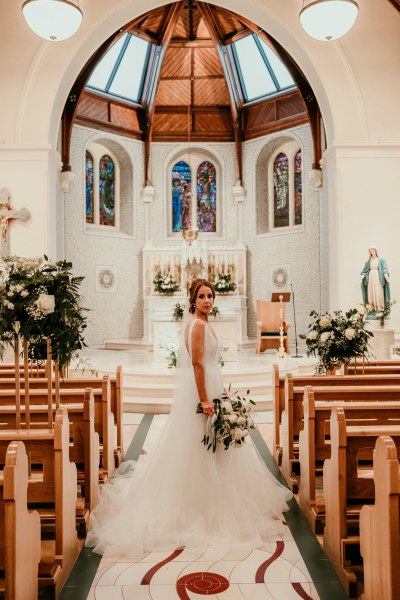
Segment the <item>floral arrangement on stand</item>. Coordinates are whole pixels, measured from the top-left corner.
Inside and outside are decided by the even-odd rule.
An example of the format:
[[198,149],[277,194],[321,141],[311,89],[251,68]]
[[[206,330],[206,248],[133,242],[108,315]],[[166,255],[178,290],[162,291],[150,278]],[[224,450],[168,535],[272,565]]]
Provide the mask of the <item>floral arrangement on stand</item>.
[[[185,305],[184,303],[176,303],[173,310],[173,320],[176,321],[180,321],[184,318],[183,317]],[[213,317],[217,317],[220,313],[220,312],[217,306],[213,306],[211,310],[210,311],[209,315]]]
[[216,292],[221,293],[227,293],[235,291],[237,286],[228,272],[227,274],[219,274],[217,278],[215,279],[213,284]]
[[153,280],[154,290],[160,294],[168,295],[172,295],[180,289],[177,281],[173,278],[171,274],[163,275],[158,271],[155,276]]
[[308,355],[318,356],[318,363],[315,372],[320,375],[331,373],[334,369],[350,363],[354,359],[360,357],[367,358],[369,351],[369,339],[374,334],[366,329],[365,310],[363,306],[358,309],[354,308],[344,313],[339,310],[321,315],[315,311],[311,311],[310,315],[314,320],[309,326],[308,333],[299,336],[306,341]]
[[[251,429],[256,429],[251,413],[251,409],[255,402],[249,398],[224,393],[221,397],[213,400],[215,411],[213,417],[209,417],[207,431],[201,441],[206,447],[206,449],[215,452],[218,444],[223,445],[224,449],[228,450],[231,446],[235,448],[242,447],[245,442],[245,438],[249,435]],[[204,413],[201,405],[199,402],[196,413]],[[246,395],[249,395],[250,391],[248,389]]]
[[4,258],[0,268],[0,357],[2,357],[7,344],[14,346],[16,336],[20,336],[29,342],[29,356],[31,360],[41,361],[47,359],[47,340],[51,339],[51,350],[53,359],[57,360],[60,369],[66,367],[75,353],[85,346],[83,334],[86,324],[86,309],[82,307],[81,298],[78,292],[83,277],[73,277],[72,272],[72,263],[64,261],[52,262],[46,256],[27,259],[18,257]]

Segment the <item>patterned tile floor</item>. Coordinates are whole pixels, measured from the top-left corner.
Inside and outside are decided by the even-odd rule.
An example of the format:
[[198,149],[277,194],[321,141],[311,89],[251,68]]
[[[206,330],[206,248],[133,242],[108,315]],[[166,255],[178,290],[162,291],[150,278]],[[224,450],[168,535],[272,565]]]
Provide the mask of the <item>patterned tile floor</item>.
[[[178,549],[172,554],[151,552],[139,561],[134,561],[127,556],[104,559],[84,547],[61,595],[61,600],[158,600],[198,600],[202,596],[218,600],[318,600],[342,600],[346,596],[330,564],[300,511],[294,499],[286,515],[287,527],[284,535],[272,539],[259,548],[250,552],[238,552],[222,553],[212,548]],[[146,452],[150,452],[160,433],[167,416],[144,415],[140,422],[136,421],[138,415],[126,415],[126,426],[131,426],[135,432],[126,457],[137,459],[145,441]],[[263,459],[274,474],[279,475],[261,431],[265,434],[271,421],[271,413],[257,413],[257,419],[261,427],[252,437]]]

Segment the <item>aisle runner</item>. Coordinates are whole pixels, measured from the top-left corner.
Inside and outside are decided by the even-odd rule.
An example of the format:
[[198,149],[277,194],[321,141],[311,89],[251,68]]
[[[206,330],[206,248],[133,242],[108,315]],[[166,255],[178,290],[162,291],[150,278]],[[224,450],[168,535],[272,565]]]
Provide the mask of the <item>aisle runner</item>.
[[[179,548],[173,553],[150,553],[139,561],[134,561],[127,555],[112,558],[102,559],[88,596],[89,600],[199,600],[199,596],[205,596],[209,599],[232,600],[279,600],[320,599],[318,593],[290,531],[287,526],[284,535],[273,538],[258,549],[248,552],[221,553],[212,548],[194,549]],[[144,444],[148,457],[154,448],[165,424],[167,416],[161,415],[154,418]],[[257,414],[257,422],[270,423],[270,414]],[[255,444],[259,446],[261,435],[259,440],[255,439]]]

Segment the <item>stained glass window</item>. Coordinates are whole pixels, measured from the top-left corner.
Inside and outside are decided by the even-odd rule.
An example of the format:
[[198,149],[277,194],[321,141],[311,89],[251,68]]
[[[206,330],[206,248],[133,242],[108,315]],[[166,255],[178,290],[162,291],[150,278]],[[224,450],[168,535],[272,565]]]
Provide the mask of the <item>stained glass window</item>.
[[99,163],[99,210],[100,216],[99,221],[100,225],[115,226],[115,166],[113,161],[109,155],[103,155]]
[[86,151],[85,164],[86,191],[86,223],[94,223],[94,199],[93,176],[93,158],[90,152]]
[[172,195],[172,231],[177,232],[188,229],[192,226],[191,215],[192,208],[191,193],[191,172],[190,167],[185,161],[180,161],[173,166],[171,175]]
[[299,226],[302,222],[302,153],[300,149],[295,155],[294,164],[294,224]]
[[205,161],[198,166],[197,175],[197,225],[200,232],[216,232],[216,170],[214,165],[210,161]]
[[274,227],[280,227],[289,226],[289,164],[288,157],[283,153],[279,153],[274,161],[273,172],[274,200]]

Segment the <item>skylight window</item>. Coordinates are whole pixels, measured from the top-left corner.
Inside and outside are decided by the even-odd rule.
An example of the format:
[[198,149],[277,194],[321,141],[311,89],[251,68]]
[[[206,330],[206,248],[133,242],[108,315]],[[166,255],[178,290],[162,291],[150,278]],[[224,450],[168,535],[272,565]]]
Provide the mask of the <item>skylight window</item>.
[[136,36],[126,33],[117,40],[94,69],[86,87],[107,93],[120,98],[136,102],[140,100],[145,71],[150,45],[148,42]]
[[266,43],[256,35],[249,35],[237,41],[233,44],[235,57],[240,76],[243,94],[246,101],[250,101],[275,94],[283,90],[295,87],[295,83],[286,67],[280,59]]

